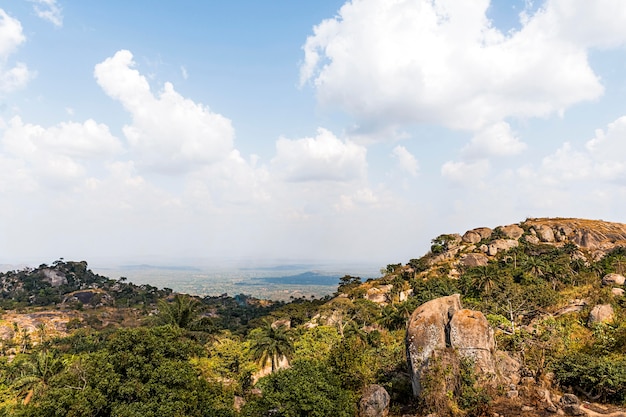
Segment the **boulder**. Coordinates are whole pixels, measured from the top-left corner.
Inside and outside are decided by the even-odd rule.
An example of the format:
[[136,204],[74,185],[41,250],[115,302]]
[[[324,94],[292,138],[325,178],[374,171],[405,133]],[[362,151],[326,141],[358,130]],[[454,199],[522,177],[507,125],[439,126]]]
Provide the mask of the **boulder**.
[[535,225],[534,228],[536,232],[539,239],[543,242],[553,242],[555,241],[555,237],[553,229],[550,226],[546,225]]
[[498,379],[500,380],[502,384],[515,386],[519,384],[521,378],[520,377],[521,363],[512,357],[507,352],[501,351],[496,351],[494,357]]
[[[496,376],[496,362],[494,358],[495,346],[493,332],[482,312],[462,308],[459,293],[451,296],[443,297],[425,303],[416,309],[409,320],[407,331],[407,359],[414,395],[419,396],[422,391],[421,381],[427,371],[433,357],[444,363],[456,360],[460,357],[471,358],[474,362],[478,373],[482,376]],[[517,367],[511,366],[517,371],[520,366],[516,363]]]
[[452,316],[461,309],[460,294],[453,295],[432,300],[423,304],[413,312],[408,322],[406,339],[407,359],[414,395],[418,396],[421,391],[420,377],[423,371],[427,366],[430,358],[435,350],[444,349],[449,343],[447,332],[448,325]]
[[573,394],[566,393],[562,396],[559,402],[564,412],[569,415],[577,416],[587,414],[580,408],[580,400]]
[[492,229],[485,227],[479,227],[481,228],[476,228],[468,231],[463,235],[462,240],[463,242],[468,243],[474,244],[479,242],[484,239],[488,239],[492,234]]
[[487,254],[490,256],[495,256],[500,251],[505,251],[518,246],[519,242],[513,239],[498,239],[493,241],[489,246],[488,244],[488,249]]
[[472,230],[470,230],[465,233],[462,238],[462,241],[466,243],[475,244],[481,241],[482,239],[480,235],[476,232]]
[[463,256],[460,260],[461,264],[467,267],[486,266],[488,263],[488,257],[481,253],[470,253]]
[[618,286],[623,286],[626,281],[626,279],[623,275],[615,273],[609,273],[602,278],[602,285],[607,286],[617,285]]
[[590,313],[588,320],[589,324],[604,323],[612,321],[614,317],[614,312],[613,307],[609,304],[598,305],[594,306]]
[[509,225],[500,227],[501,232],[509,239],[513,239],[516,240],[520,238],[524,233],[524,230],[519,226],[515,224],[511,224],[513,225]]
[[368,386],[364,389],[363,394],[359,403],[359,417],[387,417],[389,410],[390,396],[386,390],[382,386],[374,384]]
[[525,241],[531,244],[537,244],[541,241],[540,240],[536,235],[528,235],[524,237]]
[[622,288],[612,288],[611,291],[611,293],[615,296],[619,297],[624,296],[625,290]]
[[378,287],[373,287],[367,290],[367,293],[365,294],[365,298],[375,303],[380,304],[386,304],[388,301],[388,297],[387,295],[394,285],[382,285]]
[[467,309],[463,309],[456,312],[452,317],[449,324],[450,344],[462,357],[470,358],[474,361],[477,371],[481,374],[495,374],[495,366],[493,354],[495,350],[495,345],[493,331],[490,327],[487,320],[482,312]]

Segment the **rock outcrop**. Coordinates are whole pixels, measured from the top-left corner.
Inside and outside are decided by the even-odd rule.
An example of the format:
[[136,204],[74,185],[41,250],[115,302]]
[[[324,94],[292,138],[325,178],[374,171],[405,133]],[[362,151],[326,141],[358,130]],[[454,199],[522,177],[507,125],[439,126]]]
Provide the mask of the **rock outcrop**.
[[414,311],[409,320],[406,339],[407,359],[412,382],[413,392],[416,397],[421,391],[421,376],[423,371],[427,366],[432,355],[436,350],[443,349],[449,345],[449,323],[452,316],[461,309],[460,294],[439,298],[423,304]]
[[609,273],[602,278],[602,284],[605,286],[613,286],[611,285],[623,286],[626,281],[626,277],[620,274],[613,273]]
[[495,348],[494,333],[482,312],[467,309],[463,309],[456,312],[452,317],[449,324],[450,341],[450,345],[456,349],[460,356],[470,358],[474,361],[477,368],[482,374],[495,374],[495,365],[493,356],[493,352]]
[[384,387],[375,384],[367,386],[364,390],[359,405],[359,417],[387,417],[389,410],[390,396]]
[[589,315],[588,320],[589,324],[604,323],[612,321],[614,317],[614,312],[613,307],[609,304],[598,305],[594,306]]
[[447,348],[453,348],[459,356],[473,359],[478,371],[484,374],[495,375],[495,363],[493,354],[495,350],[493,332],[490,328],[485,317],[481,312],[462,309],[459,294],[435,299],[423,304],[414,311],[408,323],[406,340],[407,358],[414,396],[418,396],[422,391],[422,380],[424,373],[433,357]]

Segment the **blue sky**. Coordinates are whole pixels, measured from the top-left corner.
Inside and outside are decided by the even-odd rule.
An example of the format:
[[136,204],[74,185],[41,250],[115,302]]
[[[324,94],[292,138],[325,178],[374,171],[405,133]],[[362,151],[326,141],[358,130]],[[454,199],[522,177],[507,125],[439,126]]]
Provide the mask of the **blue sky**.
[[49,262],[60,257],[98,263],[160,260],[179,263],[259,259],[343,261],[387,264],[421,256],[436,235],[519,222],[528,217],[583,217],[623,222],[626,199],[626,6],[622,0],[472,1],[435,0],[273,1],[111,1],[13,0],[0,3],[0,263]]

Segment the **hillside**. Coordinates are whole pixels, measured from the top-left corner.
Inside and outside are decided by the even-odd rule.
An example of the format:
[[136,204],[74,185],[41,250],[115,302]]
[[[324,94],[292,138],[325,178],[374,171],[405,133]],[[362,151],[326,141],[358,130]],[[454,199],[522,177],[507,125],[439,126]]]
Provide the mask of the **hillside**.
[[[337,291],[332,297],[280,303],[258,300],[245,296],[193,297],[97,276],[89,271],[86,263],[60,261],[31,270],[15,271],[0,275],[3,307],[12,309],[3,313],[1,386],[2,410],[9,415],[57,415],[55,410],[67,410],[67,415],[97,415],[338,416],[399,416],[435,415],[440,416],[542,416],[554,414],[624,416],[626,376],[626,302],[624,280],[626,269],[626,225],[588,219],[527,219],[520,223],[439,235],[433,239],[430,252],[405,263],[386,265],[380,278],[367,280],[347,275],[339,279]],[[45,374],[35,370],[42,360],[49,364]]]

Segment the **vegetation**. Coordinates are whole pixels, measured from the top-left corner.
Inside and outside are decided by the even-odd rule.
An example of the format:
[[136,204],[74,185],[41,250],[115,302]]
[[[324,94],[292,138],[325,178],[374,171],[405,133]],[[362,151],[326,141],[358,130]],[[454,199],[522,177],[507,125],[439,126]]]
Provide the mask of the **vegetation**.
[[[453,257],[435,255],[458,247],[458,235],[442,235],[434,239],[431,253],[405,264],[388,264],[381,279],[364,281],[349,274],[341,278],[335,296],[322,299],[296,299],[289,303],[264,301],[242,295],[199,298],[145,285],[137,286],[123,279],[113,280],[92,273],[85,262],[56,261],[51,265],[0,274],[4,332],[0,347],[0,415],[31,416],[267,416],[354,416],[362,390],[371,383],[381,384],[391,395],[391,416],[435,412],[439,415],[478,416],[487,413],[493,399],[509,387],[487,387],[474,372],[473,364],[449,350],[434,359],[423,385],[425,396],[413,400],[407,371],[404,339],[407,320],[420,304],[439,297],[460,292],[464,306],[482,311],[495,330],[497,346],[519,360],[524,376],[582,396],[586,400],[626,405],[626,297],[617,296],[600,284],[604,274],[626,272],[626,249],[619,247],[598,258],[584,252],[572,243],[553,245],[534,243],[527,229],[518,246],[489,257],[481,266],[462,266]],[[67,329],[42,321],[35,327],[10,320],[21,312],[30,316],[63,315]],[[589,324],[588,315],[595,304],[611,304],[615,318],[607,323]],[[489,239],[482,239],[480,246],[506,236],[501,228]],[[375,303],[371,296],[385,290]]]

